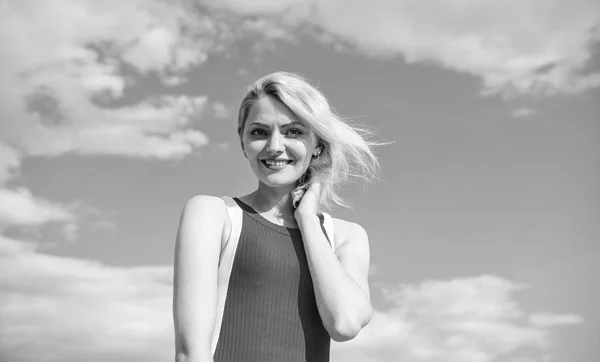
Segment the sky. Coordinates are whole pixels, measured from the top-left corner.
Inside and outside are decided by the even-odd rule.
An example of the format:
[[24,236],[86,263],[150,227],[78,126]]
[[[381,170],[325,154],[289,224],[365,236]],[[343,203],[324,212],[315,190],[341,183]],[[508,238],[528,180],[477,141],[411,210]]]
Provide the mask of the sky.
[[600,314],[598,310],[600,262],[600,6],[596,0],[460,1],[358,0],[212,0],[7,1],[0,2],[0,360],[14,362],[51,361],[172,361],[175,353],[171,312],[174,244],[181,209],[189,198],[199,194],[239,196],[252,191],[257,183],[241,152],[236,131],[236,110],[247,86],[262,75],[281,70],[299,73],[316,83],[339,113],[374,130],[387,145],[375,148],[382,165],[381,179],[371,184],[349,183],[342,192],[353,208],[333,210],[333,216],[360,223],[369,233],[372,265],[370,279],[374,317],[368,326],[352,341],[332,344],[332,362],[595,362],[600,354]]

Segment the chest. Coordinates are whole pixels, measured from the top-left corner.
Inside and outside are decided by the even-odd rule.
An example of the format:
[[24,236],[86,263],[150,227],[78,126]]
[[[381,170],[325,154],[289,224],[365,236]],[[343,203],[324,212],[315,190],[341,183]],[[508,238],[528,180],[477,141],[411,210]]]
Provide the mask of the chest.
[[297,285],[298,281],[309,275],[307,260],[301,234],[297,229],[289,229],[287,233],[272,229],[257,221],[244,215],[242,228],[232,270],[232,280],[256,286],[280,285],[284,284]]

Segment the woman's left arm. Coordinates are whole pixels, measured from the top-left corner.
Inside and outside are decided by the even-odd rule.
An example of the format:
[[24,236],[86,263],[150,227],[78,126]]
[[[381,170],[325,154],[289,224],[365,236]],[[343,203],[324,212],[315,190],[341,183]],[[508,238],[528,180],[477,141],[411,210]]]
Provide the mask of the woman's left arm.
[[302,235],[307,258],[315,292],[317,305],[323,324],[333,340],[340,342],[347,341],[355,337],[370,320],[372,315],[368,282],[369,260],[369,245],[367,233],[360,225],[347,222],[341,236],[345,238],[334,254],[321,225],[320,220],[311,204],[317,200],[309,190],[304,196],[295,214]]

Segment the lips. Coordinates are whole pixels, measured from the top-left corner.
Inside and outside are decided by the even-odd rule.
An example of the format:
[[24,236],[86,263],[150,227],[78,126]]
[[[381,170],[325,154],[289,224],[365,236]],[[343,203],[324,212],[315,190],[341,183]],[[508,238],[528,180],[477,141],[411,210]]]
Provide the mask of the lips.
[[270,159],[266,160],[261,160],[261,161],[267,168],[276,169],[282,168],[292,163],[294,161],[290,160],[283,160]]

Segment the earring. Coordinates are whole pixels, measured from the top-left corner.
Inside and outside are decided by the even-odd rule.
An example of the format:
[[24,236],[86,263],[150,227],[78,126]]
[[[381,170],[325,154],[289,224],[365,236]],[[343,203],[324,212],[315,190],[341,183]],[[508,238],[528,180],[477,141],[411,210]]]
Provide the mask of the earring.
[[316,152],[313,153],[313,157],[314,159],[318,159],[320,155],[321,151],[321,149],[316,149]]

